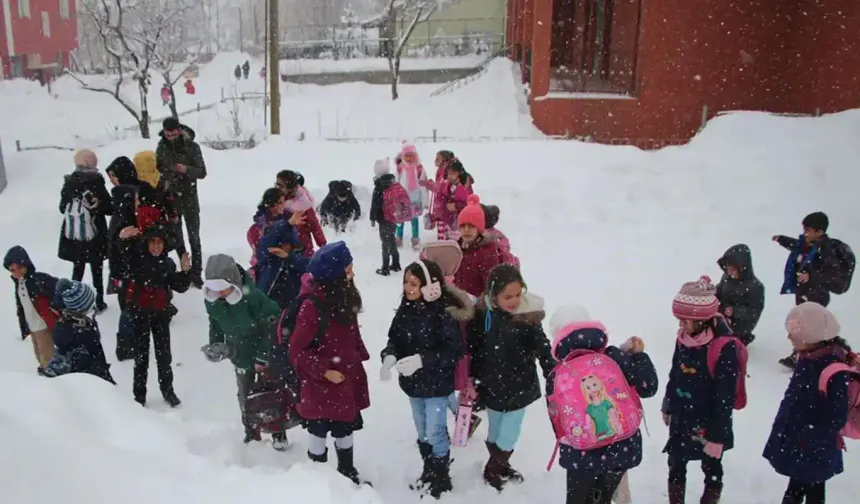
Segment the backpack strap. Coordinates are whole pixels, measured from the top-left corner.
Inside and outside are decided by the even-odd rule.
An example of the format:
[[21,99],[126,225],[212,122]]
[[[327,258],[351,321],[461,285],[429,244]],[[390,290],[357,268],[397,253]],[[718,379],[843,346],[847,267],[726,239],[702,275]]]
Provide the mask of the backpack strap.
[[295,304],[289,309],[283,311],[277,325],[277,344],[280,345],[284,343],[283,338],[283,323],[286,317],[295,321],[297,318],[302,306],[306,300],[311,301],[314,305],[318,312],[318,322],[317,331],[312,341],[310,342],[309,347],[318,348],[321,344],[321,340],[327,331],[329,322],[329,319],[326,306],[318,297],[312,294],[304,294],[295,299]]
[[707,355],[707,365],[711,378],[716,378],[716,367],[724,347],[729,343],[742,344],[735,336],[718,336],[713,339],[709,345]]
[[843,372],[857,373],[857,370],[848,364],[844,363],[834,363],[827,366],[822,372],[819,377],[818,387],[820,392],[825,395],[827,394],[827,389],[829,381],[835,374]]

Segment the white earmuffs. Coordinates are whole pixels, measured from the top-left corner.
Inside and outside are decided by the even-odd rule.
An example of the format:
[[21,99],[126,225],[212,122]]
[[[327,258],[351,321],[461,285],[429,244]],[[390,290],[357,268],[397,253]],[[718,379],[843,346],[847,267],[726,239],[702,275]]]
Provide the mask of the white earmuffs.
[[417,262],[420,266],[423,272],[426,285],[420,288],[423,299],[427,302],[432,302],[438,300],[442,294],[442,287],[440,281],[432,281],[431,276],[423,260],[418,260]]

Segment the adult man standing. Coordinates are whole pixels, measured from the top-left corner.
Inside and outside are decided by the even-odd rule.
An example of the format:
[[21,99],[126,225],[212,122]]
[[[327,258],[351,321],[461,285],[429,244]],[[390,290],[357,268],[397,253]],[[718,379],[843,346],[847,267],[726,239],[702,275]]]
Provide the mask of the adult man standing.
[[182,227],[184,220],[191,250],[192,263],[190,272],[193,286],[202,288],[202,253],[200,235],[200,207],[198,198],[197,181],[206,177],[207,171],[200,147],[194,140],[195,134],[191,128],[182,124],[175,118],[171,117],[164,120],[156,153],[157,167],[165,182],[165,186],[174,196],[180,218],[177,229],[177,252],[180,256],[186,252],[185,242]]

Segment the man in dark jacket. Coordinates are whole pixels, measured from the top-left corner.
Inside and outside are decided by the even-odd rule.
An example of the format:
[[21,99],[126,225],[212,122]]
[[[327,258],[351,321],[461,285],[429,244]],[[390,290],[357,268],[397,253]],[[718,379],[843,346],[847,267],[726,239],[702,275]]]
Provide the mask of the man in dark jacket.
[[[166,187],[174,196],[180,217],[187,228],[192,260],[191,275],[193,285],[198,288],[202,288],[202,251],[200,237],[200,207],[198,198],[197,181],[206,177],[207,171],[200,147],[194,140],[195,134],[191,128],[180,124],[177,119],[172,117],[164,120],[163,129],[159,134],[161,138],[156,151],[157,166],[164,179]],[[179,241],[176,251],[181,255],[186,252],[181,221],[178,229]]]
[[765,295],[764,285],[755,276],[752,264],[751,252],[748,246],[744,244],[738,244],[728,249],[722,257],[718,260],[718,264],[725,273],[717,287],[716,295],[720,302],[720,311],[729,321],[735,334],[745,345],[749,345],[755,338],[753,332],[764,309]]
[[[794,294],[797,306],[809,300],[827,307],[831,299],[831,293],[844,293],[850,284],[853,264],[848,272],[839,249],[846,247],[843,243],[828,236],[829,218],[824,212],[813,212],[802,220],[803,234],[796,238],[780,235],[773,236],[773,241],[790,251],[784,270],[784,282],[780,294]],[[794,368],[796,362],[795,353],[779,361],[785,366]]]

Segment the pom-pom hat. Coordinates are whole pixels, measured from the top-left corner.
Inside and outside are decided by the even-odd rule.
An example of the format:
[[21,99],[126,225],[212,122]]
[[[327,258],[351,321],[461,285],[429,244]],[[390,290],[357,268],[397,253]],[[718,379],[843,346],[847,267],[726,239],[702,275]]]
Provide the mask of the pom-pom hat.
[[712,319],[719,314],[719,302],[716,296],[716,287],[712,284],[711,279],[707,276],[703,276],[697,281],[684,283],[672,302],[672,310],[675,317],[681,320],[687,320],[704,321]]
[[462,226],[466,224],[474,226],[480,233],[486,232],[486,218],[480,203],[480,199],[477,195],[473,194],[468,196],[466,207],[461,211],[458,217],[458,225]]

